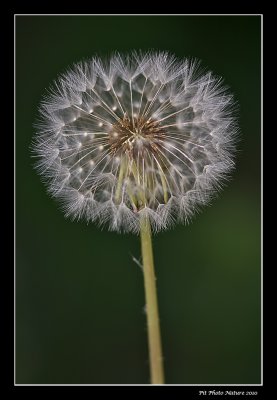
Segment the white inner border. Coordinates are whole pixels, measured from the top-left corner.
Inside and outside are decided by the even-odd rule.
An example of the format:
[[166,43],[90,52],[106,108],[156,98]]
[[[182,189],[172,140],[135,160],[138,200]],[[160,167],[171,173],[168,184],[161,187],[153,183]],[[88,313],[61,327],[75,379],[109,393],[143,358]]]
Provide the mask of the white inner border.
[[203,387],[216,386],[223,387],[225,386],[230,387],[234,386],[241,387],[249,386],[251,387],[258,386],[263,386],[263,14],[14,14],[14,220],[16,221],[15,209],[16,199],[16,127],[16,77],[16,17],[19,16],[260,16],[261,18],[261,384],[165,384],[161,385],[143,384],[17,384],[16,381],[16,258],[15,249],[16,243],[15,232],[14,235],[14,386],[180,386]]

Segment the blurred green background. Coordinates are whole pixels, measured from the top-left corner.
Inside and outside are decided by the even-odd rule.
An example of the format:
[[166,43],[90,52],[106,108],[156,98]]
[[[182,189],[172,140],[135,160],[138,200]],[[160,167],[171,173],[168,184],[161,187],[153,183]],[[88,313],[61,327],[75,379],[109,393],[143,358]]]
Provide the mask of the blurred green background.
[[178,226],[170,231],[155,236],[154,245],[166,378],[166,382],[172,384],[259,384],[261,375],[260,320],[261,276],[260,261],[260,16],[16,16],[16,153],[17,215],[16,320],[16,384],[48,383],[99,384],[149,383],[149,372],[142,272],[132,260],[132,256],[140,257],[139,237],[110,233],[83,222],[73,223],[63,217],[55,201],[48,196],[43,185],[33,169],[29,146],[34,132],[33,124],[37,114],[37,108],[42,94],[56,76],[72,63],[96,54],[105,56],[114,50],[147,49],[168,50],[179,57],[192,56],[201,59],[204,65],[225,79],[239,103],[241,136],[236,171],[228,185],[216,200],[188,226]]

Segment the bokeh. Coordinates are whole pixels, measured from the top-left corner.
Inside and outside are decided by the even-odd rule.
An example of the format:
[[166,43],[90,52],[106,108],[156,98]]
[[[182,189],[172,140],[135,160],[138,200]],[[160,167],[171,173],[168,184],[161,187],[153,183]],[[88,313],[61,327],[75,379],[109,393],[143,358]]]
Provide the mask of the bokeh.
[[74,62],[96,55],[107,56],[114,51],[127,52],[132,49],[154,50],[167,50],[179,57],[191,56],[202,60],[202,64],[224,78],[225,83],[230,86],[239,105],[240,142],[237,157],[237,167],[232,179],[214,202],[195,218],[190,225],[177,227],[154,237],[154,246],[166,379],[168,384],[259,384],[261,380],[261,324],[260,199],[261,195],[260,180],[260,74],[261,22],[259,16],[16,16],[16,291],[16,384],[149,384],[149,371],[142,271],[131,257],[141,258],[139,238],[132,235],[121,235],[98,229],[95,225],[65,219],[55,200],[51,199],[33,168],[30,145],[34,131],[33,124],[38,115],[37,109],[43,93],[56,76]]

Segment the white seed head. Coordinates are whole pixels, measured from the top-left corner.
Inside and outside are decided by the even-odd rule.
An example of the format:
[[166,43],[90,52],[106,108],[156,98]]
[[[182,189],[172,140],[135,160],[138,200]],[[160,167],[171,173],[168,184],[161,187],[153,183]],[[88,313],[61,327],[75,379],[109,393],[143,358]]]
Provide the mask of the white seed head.
[[49,95],[45,96],[40,109],[41,115],[33,149],[39,160],[36,165],[39,172],[46,180],[50,193],[62,201],[66,215],[77,219],[82,218],[102,224],[107,224],[110,230],[139,233],[140,216],[148,216],[154,232],[167,228],[175,222],[187,222],[204,204],[208,203],[234,168],[234,156],[237,131],[233,97],[221,83],[221,79],[209,72],[201,73],[198,62],[186,59],[179,61],[173,56],[165,52],[141,54],[133,51],[129,56],[113,55],[107,63],[97,58],[76,64],[55,82]]

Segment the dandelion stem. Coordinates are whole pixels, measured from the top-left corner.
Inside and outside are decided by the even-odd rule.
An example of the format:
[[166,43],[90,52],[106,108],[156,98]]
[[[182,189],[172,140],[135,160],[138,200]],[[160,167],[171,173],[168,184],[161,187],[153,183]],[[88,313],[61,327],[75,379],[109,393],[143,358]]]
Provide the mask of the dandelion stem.
[[161,336],[160,332],[158,308],[156,285],[156,281],[154,269],[154,265],[152,244],[150,223],[147,217],[143,216],[140,221],[141,235],[141,244],[143,263],[143,270],[145,291],[147,320],[148,336],[148,342],[150,358],[150,362],[151,384],[163,384],[164,382],[163,360],[162,355]]

